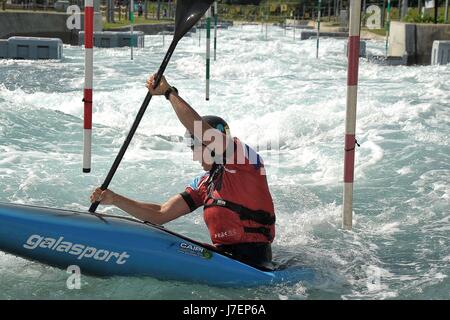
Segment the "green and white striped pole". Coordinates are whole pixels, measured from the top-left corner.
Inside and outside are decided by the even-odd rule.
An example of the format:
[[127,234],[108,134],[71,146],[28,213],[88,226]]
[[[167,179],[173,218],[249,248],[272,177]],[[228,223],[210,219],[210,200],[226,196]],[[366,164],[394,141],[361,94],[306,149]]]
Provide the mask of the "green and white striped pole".
[[198,26],[199,40],[199,48],[201,45],[201,22],[199,22]]
[[294,19],[293,34],[293,40],[295,40],[295,36],[296,22],[296,17],[294,14]]
[[216,61],[216,57],[217,43],[217,34],[218,16],[217,1],[215,1],[214,4],[214,61]]
[[131,56],[131,60],[133,60],[133,47],[134,43],[133,34],[134,20],[135,22],[134,15],[134,0],[131,0],[130,3],[130,38]]
[[211,7],[207,10],[206,17],[206,98],[207,102],[209,100],[210,80],[210,37],[211,17]]
[[391,0],[388,0],[387,3],[387,14],[388,14],[386,26],[385,25],[386,31],[385,49],[385,54],[387,58],[388,52],[388,43],[389,37],[390,25],[391,13],[390,15],[391,9]]
[[316,59],[318,58],[319,52],[320,33],[320,29],[321,11],[321,0],[318,0],[318,19],[317,34],[316,51]]
[[268,16],[266,13],[266,18],[265,33],[265,38],[267,41],[268,26]]
[[261,33],[263,33],[264,23],[264,16],[263,11],[261,6],[260,9],[260,13],[261,29]]

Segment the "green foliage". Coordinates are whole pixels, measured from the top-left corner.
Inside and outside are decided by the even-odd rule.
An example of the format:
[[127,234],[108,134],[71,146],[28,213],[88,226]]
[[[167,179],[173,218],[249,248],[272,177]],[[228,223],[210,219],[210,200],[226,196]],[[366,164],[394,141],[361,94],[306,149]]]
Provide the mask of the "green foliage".
[[[422,16],[419,12],[417,8],[410,8],[407,15],[401,20],[405,22],[418,23],[434,23],[434,9],[430,10],[426,10],[424,15]],[[438,13],[437,22],[440,23],[444,23],[444,8],[439,8]]]

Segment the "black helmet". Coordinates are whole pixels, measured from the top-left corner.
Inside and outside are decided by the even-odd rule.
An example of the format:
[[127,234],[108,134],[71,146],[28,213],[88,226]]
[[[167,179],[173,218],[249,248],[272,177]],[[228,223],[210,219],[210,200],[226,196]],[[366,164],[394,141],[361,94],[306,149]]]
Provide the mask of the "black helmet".
[[208,116],[203,116],[202,119],[207,122],[210,126],[218,130],[227,135],[230,133],[230,130],[228,125],[225,120],[220,117],[211,115],[206,115]]
[[[228,125],[226,121],[220,117],[212,115],[208,115],[206,116],[202,116],[202,120],[206,121],[209,125],[215,129],[216,129],[225,134],[228,135],[230,134],[230,130]],[[185,137],[189,139],[190,139],[190,141],[189,145],[192,150],[194,147],[194,141],[198,141],[197,140],[194,136],[194,135],[187,131],[186,132]]]

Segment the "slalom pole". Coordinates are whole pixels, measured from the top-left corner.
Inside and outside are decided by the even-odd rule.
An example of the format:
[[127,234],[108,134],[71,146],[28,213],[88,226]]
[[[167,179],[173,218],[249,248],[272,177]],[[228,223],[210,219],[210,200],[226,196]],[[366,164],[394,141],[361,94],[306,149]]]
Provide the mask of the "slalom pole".
[[206,15],[206,98],[207,102],[209,100],[210,82],[210,37],[211,17],[211,7],[207,10]]
[[84,105],[84,140],[83,163],[83,172],[88,174],[91,170],[91,159],[92,137],[92,105],[93,93],[92,89],[93,85],[93,40],[94,18],[93,0],[85,0],[85,8],[84,33],[85,55],[85,74],[84,95],[83,99]]
[[134,41],[133,37],[134,21],[134,0],[130,0],[130,38],[131,56],[131,60],[133,60],[133,49]]
[[268,15],[266,15],[266,19],[265,30],[265,39],[267,40],[268,25]]
[[264,18],[263,13],[261,7],[260,10],[260,14],[261,20],[260,18],[261,22],[261,33],[263,33],[264,29],[263,30],[264,26]]
[[201,28],[201,24],[199,21],[198,31],[199,29],[199,48],[201,45],[201,30],[200,26]]
[[217,1],[215,1],[214,4],[214,61],[216,61],[216,57],[217,43],[217,34],[218,16],[217,5]]
[[296,16],[294,16],[294,20],[293,33],[293,40],[295,40],[295,36],[296,22]]
[[391,0],[387,0],[387,11],[388,17],[386,25],[386,32],[385,49],[385,55],[387,58],[388,54],[388,44],[390,28],[390,22],[391,16],[390,11],[391,13]]
[[321,0],[318,0],[318,21],[317,34],[316,51],[316,58],[318,58],[319,53],[319,49],[320,33],[320,29],[321,11]]
[[359,59],[360,31],[361,0],[350,0],[350,13],[349,28],[348,49],[347,100],[345,130],[344,180],[343,201],[343,227],[348,230],[352,230],[353,185],[354,177],[355,144],[357,143],[355,138],[356,118],[357,96]]

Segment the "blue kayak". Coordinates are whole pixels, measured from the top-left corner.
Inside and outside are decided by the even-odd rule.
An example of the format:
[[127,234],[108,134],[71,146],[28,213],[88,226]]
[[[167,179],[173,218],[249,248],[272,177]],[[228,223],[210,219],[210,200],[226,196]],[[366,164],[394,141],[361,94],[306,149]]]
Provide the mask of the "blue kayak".
[[187,281],[217,286],[251,286],[268,285],[286,282],[312,281],[314,277],[313,270],[305,267],[294,267],[281,270],[261,270],[248,265],[219,252],[212,246],[201,243],[170,231],[163,227],[143,222],[130,218],[32,206],[0,203],[0,250],[18,256],[65,269],[71,265],[79,266],[82,273],[99,276],[149,276],[163,280]]

